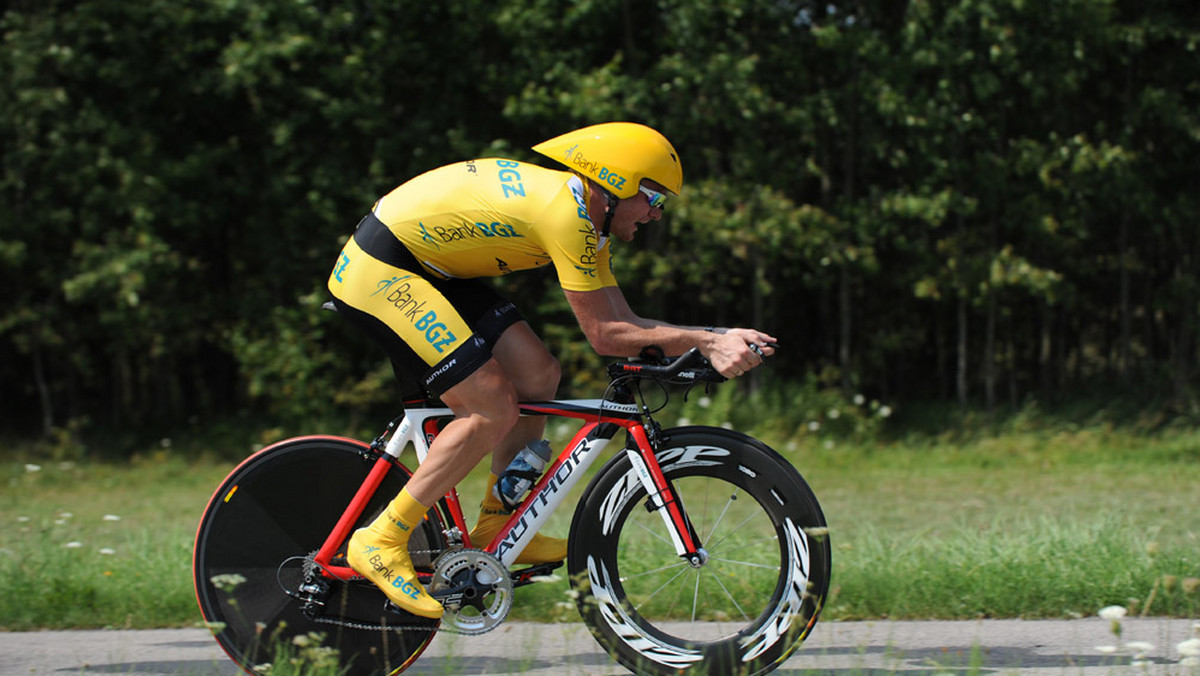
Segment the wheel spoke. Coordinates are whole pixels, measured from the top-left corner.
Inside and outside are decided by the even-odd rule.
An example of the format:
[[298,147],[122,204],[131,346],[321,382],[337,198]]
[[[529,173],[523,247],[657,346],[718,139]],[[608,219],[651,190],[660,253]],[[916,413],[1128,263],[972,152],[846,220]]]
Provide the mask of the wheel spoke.
[[657,530],[649,527],[640,521],[639,520],[636,524],[639,528],[657,539],[669,545],[673,552],[675,546],[669,539],[665,537]]
[[711,562],[716,562],[725,563],[733,565],[743,566],[771,570],[779,570],[780,566],[778,565],[773,565],[757,563],[746,561],[741,561],[729,559],[713,557],[708,560]]
[[710,570],[709,573],[725,595],[738,611],[741,615],[743,619],[748,621],[751,619],[742,607],[737,601],[733,594],[731,594],[715,571]]
[[639,609],[665,588],[671,585],[672,582],[688,571],[686,566],[679,571],[664,582],[656,589],[643,599],[639,604],[635,606],[635,609]]
[[725,541],[734,534],[739,532],[743,526],[752,520],[766,516],[760,511],[752,511],[745,519],[729,530],[729,534],[723,537],[715,543],[709,543],[705,546],[710,549],[714,549]]
[[681,561],[664,566],[634,574],[621,576],[620,579],[623,582],[669,570],[676,568],[680,568],[688,565],[687,563],[681,560]]
[[697,574],[695,577],[695,582],[693,591],[693,595],[691,619],[692,623],[695,623],[698,604],[698,599],[701,575]]
[[[720,514],[717,517],[709,531],[704,537],[704,541],[707,542],[717,530],[731,506],[737,499],[737,491],[735,491],[725,503]],[[705,505],[707,508],[707,490],[706,492]],[[686,501],[685,506],[686,509]]]

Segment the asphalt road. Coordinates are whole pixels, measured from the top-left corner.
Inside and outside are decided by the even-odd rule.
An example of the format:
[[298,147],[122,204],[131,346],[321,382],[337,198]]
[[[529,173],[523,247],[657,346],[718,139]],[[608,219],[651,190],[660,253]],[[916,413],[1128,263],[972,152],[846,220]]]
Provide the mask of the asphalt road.
[[[994,620],[961,622],[820,622],[803,647],[775,673],[787,676],[813,675],[842,676],[958,676],[996,674],[1095,676],[1200,676],[1200,667],[1181,663],[1176,646],[1193,635],[1193,620],[1128,619],[1123,622],[1123,650],[1110,654],[1097,648],[1118,645],[1106,621],[1093,618],[1067,621]],[[18,676],[57,674],[125,674],[133,676],[235,676],[240,673],[204,629],[0,633],[0,674]],[[459,674],[600,675],[628,673],[607,658],[581,624],[510,623],[484,635],[469,637],[440,634],[407,675]],[[1135,658],[1128,646],[1143,642],[1144,657]]]

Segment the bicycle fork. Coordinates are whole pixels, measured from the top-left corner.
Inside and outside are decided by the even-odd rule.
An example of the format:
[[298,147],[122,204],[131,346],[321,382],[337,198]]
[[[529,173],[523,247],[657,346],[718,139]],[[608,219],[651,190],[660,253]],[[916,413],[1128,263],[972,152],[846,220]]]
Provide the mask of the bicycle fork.
[[647,511],[656,511],[660,514],[678,556],[697,568],[703,566],[707,561],[708,556],[673,485],[665,476],[654,452],[654,445],[644,425],[634,425],[627,429],[634,443],[626,449],[626,454],[648,496]]

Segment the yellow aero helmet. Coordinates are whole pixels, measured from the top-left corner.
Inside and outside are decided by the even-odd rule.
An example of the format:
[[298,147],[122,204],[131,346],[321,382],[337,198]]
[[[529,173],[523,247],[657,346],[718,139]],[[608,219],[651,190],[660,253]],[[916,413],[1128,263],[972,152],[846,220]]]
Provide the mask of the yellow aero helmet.
[[640,124],[625,122],[610,122],[591,126],[566,133],[536,145],[532,149],[597,182],[619,198],[628,198],[636,195],[642,179],[650,179],[660,184],[670,192],[678,194],[682,186],[682,167],[677,153],[669,141],[656,130]]

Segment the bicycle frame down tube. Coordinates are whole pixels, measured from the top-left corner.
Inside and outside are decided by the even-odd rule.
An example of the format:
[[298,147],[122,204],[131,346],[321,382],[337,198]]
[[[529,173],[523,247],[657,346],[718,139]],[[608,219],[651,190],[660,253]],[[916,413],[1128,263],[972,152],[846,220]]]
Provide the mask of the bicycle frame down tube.
[[[487,549],[495,553],[507,567],[511,567],[524,548],[583,475],[619,429],[625,429],[631,436],[637,448],[626,449],[636,475],[660,512],[678,555],[692,557],[698,552],[699,544],[682,506],[659,466],[652,445],[635,406],[628,407],[598,400],[576,400],[522,405],[522,412],[528,414],[545,414],[590,420],[575,436],[553,465],[544,474]],[[602,411],[607,412],[603,419],[598,414]]]
[[496,554],[506,567],[512,567],[520,554],[597,458],[624,423],[591,421],[585,424],[531,490],[528,496],[489,545],[486,550]]

